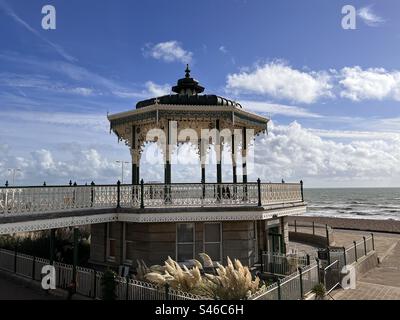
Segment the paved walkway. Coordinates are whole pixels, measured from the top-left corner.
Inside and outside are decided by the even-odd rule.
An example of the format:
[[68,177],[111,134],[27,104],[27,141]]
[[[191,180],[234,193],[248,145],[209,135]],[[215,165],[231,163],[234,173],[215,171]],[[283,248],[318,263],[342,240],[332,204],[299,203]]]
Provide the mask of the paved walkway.
[[19,282],[10,279],[0,273],[0,300],[58,300],[62,299],[53,295],[48,294],[45,292],[37,289],[31,288]]
[[[375,247],[378,257],[381,262],[378,267],[371,270],[363,275],[357,283],[357,288],[353,290],[336,290],[331,294],[334,300],[400,300],[400,234],[394,234],[374,232]],[[348,247],[355,241],[361,241],[364,236],[369,236],[371,232],[357,231],[352,230],[334,229],[334,235],[335,245]],[[292,242],[290,248],[306,252],[310,254],[316,249],[307,245]]]
[[[338,290],[332,295],[335,300],[400,300],[400,235],[392,234],[387,234],[377,233],[375,236],[375,245],[378,256],[381,262],[378,267],[371,270],[362,276],[357,283],[357,288],[353,290]],[[360,235],[360,233],[339,231],[341,232],[335,232],[335,239],[338,241],[344,241],[353,235]]]

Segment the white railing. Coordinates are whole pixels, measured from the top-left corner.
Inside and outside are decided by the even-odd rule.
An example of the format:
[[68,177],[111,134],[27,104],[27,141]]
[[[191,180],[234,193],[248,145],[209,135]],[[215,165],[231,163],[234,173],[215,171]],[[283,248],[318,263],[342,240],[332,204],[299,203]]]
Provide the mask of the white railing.
[[291,274],[296,271],[300,267],[305,267],[309,262],[309,257],[305,256],[299,256],[296,254],[291,254],[287,255],[278,253],[270,252],[262,252],[262,261],[263,271],[266,272],[278,275],[287,275]]
[[120,185],[61,186],[26,187],[0,187],[0,215],[14,215],[81,210],[122,207],[126,208],[157,207],[245,206],[252,206],[290,203],[303,201],[301,184],[272,184],[244,183],[203,184],[199,183],[191,184],[167,184]]
[[[169,288],[161,287],[149,283],[117,276],[116,279],[116,295],[118,300],[206,300],[207,298],[182,291]],[[0,249],[0,270],[14,273],[37,281],[41,281],[42,277],[41,273],[43,266],[51,264],[49,260],[43,259],[4,249]],[[103,273],[90,269],[76,266],[76,292],[89,298],[102,299],[102,281]],[[71,265],[58,262],[54,262],[56,274],[56,287],[66,289],[73,281],[73,266]]]
[[250,297],[249,296],[249,300],[299,300],[304,298],[304,296],[311,292],[312,288],[319,282],[319,278],[318,273],[319,271],[317,263],[314,263],[310,265],[303,268],[299,268],[299,270],[284,278],[279,280],[273,284],[257,292]]
[[293,202],[302,201],[302,189],[301,184],[283,183],[279,184],[275,183],[269,183],[267,184],[261,184],[261,200],[263,204],[279,204],[289,202]]
[[84,296],[91,297],[94,295],[94,288],[95,284],[94,282],[95,270],[81,267],[77,267],[76,270],[76,278],[77,276],[76,282],[77,284],[76,289],[77,293],[78,293]]
[[232,205],[236,206],[243,205],[258,205],[258,189],[257,184],[173,184],[169,185],[159,184],[144,185],[144,206],[147,207],[159,206],[157,207],[167,206],[176,207],[199,206],[218,206],[223,205],[228,206]]

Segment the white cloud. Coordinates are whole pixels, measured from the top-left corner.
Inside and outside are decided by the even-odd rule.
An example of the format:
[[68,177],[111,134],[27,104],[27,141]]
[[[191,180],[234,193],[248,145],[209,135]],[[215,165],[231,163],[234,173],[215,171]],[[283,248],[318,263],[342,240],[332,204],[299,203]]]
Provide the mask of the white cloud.
[[282,178],[293,181],[303,179],[314,185],[335,186],[353,185],[373,186],[377,180],[397,182],[400,178],[400,139],[399,135],[385,137],[381,136],[371,136],[367,139],[359,140],[355,139],[347,143],[322,138],[314,132],[306,129],[296,122],[294,122],[288,126],[272,126],[269,136],[263,138],[256,142],[255,150],[256,164],[255,172],[264,180],[278,181]]
[[146,56],[148,55],[158,60],[162,60],[166,62],[174,62],[176,61],[184,63],[192,63],[193,53],[182,48],[181,44],[174,40],[171,41],[163,42],[153,45],[148,43],[144,49],[144,53]]
[[372,26],[373,27],[378,26],[385,22],[385,20],[381,17],[374,13],[371,6],[365,6],[367,7],[362,7],[362,8],[358,10],[358,15],[368,26]]
[[219,51],[225,54],[229,51],[224,47],[226,46],[220,46],[219,49]]
[[343,97],[356,101],[371,99],[381,100],[384,99],[392,99],[400,101],[400,71],[388,71],[383,68],[369,68],[364,70],[358,66],[353,67],[346,67],[341,70],[340,75],[341,80],[339,82],[343,88],[340,95]]
[[320,98],[326,96],[332,96],[331,90],[332,86],[330,83],[330,75],[326,72],[305,72],[294,69],[288,65],[280,61],[276,61],[256,67],[254,71],[244,71],[234,74],[229,74],[227,78],[227,89],[235,92],[250,93],[270,96],[279,99],[284,99],[300,103],[311,103],[315,102]]
[[[377,184],[383,184],[387,186],[396,186],[400,180],[400,134],[347,131],[312,130],[304,128],[296,121],[287,126],[275,125],[271,123],[269,135],[257,138],[255,144],[255,168],[250,174],[250,180],[260,178],[264,181],[279,181],[283,178],[288,182],[303,179],[308,187],[315,186],[373,186]],[[9,145],[0,143],[0,150],[2,154],[0,161],[0,183],[10,178],[7,168],[18,167],[23,170],[17,177],[18,183],[31,184],[41,184],[44,180],[50,184],[67,183],[70,179],[79,183],[91,182],[93,180],[97,183],[113,183],[120,178],[120,167],[115,162],[115,152],[106,153],[104,148],[80,146],[75,143],[66,144],[60,149],[39,148],[24,156],[16,156]],[[175,157],[181,158],[178,165],[174,167],[174,181],[193,181],[201,176],[196,153],[187,146],[183,146]],[[145,181],[154,180],[161,181],[163,165],[142,164],[141,173]],[[150,145],[144,152],[143,159],[147,159],[146,152],[154,153],[155,158],[163,157]],[[210,164],[207,168],[208,179],[214,179],[215,164]],[[128,161],[129,157],[128,147],[120,146],[125,152],[123,158]],[[229,174],[231,167],[224,163],[224,175]],[[126,178],[129,182],[129,165],[126,169]],[[340,138],[350,138],[350,142]]]
[[[40,185],[45,181],[49,184],[67,184],[69,180],[76,181],[81,184],[88,183],[94,180],[98,183],[112,183],[120,178],[120,169],[113,159],[110,160],[98,151],[92,148],[84,148],[78,145],[73,145],[75,146],[66,150],[66,154],[60,155],[53,154],[54,152],[47,149],[40,149],[32,152],[28,155],[23,157],[10,154],[10,149],[4,156],[0,161],[0,177],[2,185],[7,180],[11,181],[7,168],[13,168],[17,167],[21,169],[16,176],[16,184],[21,185]],[[126,173],[129,177],[130,170],[128,167]]]
[[171,91],[171,87],[169,84],[159,85],[151,81],[147,81],[145,85],[148,93],[149,93],[150,96],[161,96],[169,94]]
[[295,106],[290,106],[286,105],[263,102],[245,100],[239,102],[243,105],[245,109],[251,111],[260,113],[264,113],[273,115],[277,114],[281,115],[286,116],[305,118],[321,118],[322,116],[318,114],[309,111],[303,108]]

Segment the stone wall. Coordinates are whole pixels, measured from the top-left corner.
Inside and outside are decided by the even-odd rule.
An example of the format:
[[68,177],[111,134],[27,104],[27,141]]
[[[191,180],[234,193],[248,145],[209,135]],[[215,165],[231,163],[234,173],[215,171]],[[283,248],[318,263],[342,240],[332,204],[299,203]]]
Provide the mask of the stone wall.
[[[133,268],[137,265],[136,260],[143,260],[149,265],[158,264],[162,264],[169,256],[176,260],[176,223],[126,223],[126,230],[125,239],[131,242],[128,254],[131,258]],[[254,223],[251,221],[240,221],[238,222],[222,222],[222,251],[223,263],[226,264],[226,257],[228,256],[232,259],[239,259],[244,265],[252,265],[258,254],[254,249]],[[120,222],[110,223],[110,236],[116,240],[116,249],[115,262],[107,261],[106,254],[106,242],[107,224],[102,224],[92,225],[91,232],[91,253],[90,255],[92,264],[107,265],[119,265],[124,264],[123,257],[123,223]],[[199,253],[204,252],[203,235],[204,223],[195,223],[195,258],[199,259]]]

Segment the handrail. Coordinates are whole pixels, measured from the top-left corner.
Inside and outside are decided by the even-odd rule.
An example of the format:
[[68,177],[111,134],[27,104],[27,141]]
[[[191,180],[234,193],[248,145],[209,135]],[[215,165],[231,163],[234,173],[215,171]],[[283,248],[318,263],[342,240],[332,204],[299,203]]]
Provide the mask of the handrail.
[[143,179],[140,185],[136,185],[118,183],[114,185],[97,185],[93,183],[89,185],[40,186],[0,187],[0,214],[11,214],[65,211],[68,210],[106,208],[138,208],[142,209],[148,207],[199,207],[222,206],[252,206],[259,207],[267,205],[283,205],[293,203],[302,203],[302,184],[290,183],[261,183],[260,181],[247,183],[173,183],[169,184],[155,183],[144,184]]
[[[25,185],[17,186],[0,186],[0,190],[3,189],[16,189],[39,188],[44,188],[42,189],[51,188],[64,188],[83,187],[87,188],[96,187],[113,187],[117,184],[98,184],[90,185],[92,184],[78,185],[71,185],[67,184],[65,185],[33,185],[29,186]],[[204,183],[193,183],[185,182],[183,183],[172,183],[168,184],[162,183],[144,183],[145,186],[152,186],[152,185],[156,186],[190,185],[237,185],[239,186],[245,184],[241,182],[233,183],[234,182],[213,183],[208,182]],[[266,183],[261,183],[262,186],[268,185],[281,186],[279,185],[286,186],[284,185],[293,186],[300,186],[300,183],[277,183],[270,182]],[[140,182],[139,184],[120,184],[120,186],[126,186],[124,187],[133,186],[140,186]],[[257,182],[247,182],[246,185],[257,185]]]

